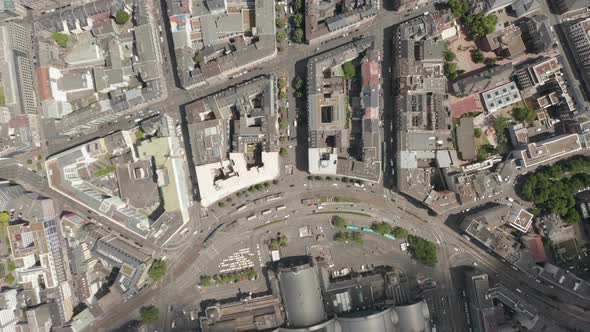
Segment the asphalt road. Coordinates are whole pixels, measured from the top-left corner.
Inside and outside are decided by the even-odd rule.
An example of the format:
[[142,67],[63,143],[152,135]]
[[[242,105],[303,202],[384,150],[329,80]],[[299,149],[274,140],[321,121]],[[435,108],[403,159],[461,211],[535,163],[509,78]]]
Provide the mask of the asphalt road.
[[[365,188],[348,187],[342,188],[333,186],[331,182],[302,183],[300,177],[292,176],[285,179],[270,192],[284,192],[283,199],[267,204],[259,205],[245,211],[235,212],[236,207],[228,207],[222,210],[212,212],[210,217],[204,221],[206,225],[228,224],[235,220],[257,213],[269,207],[283,204],[288,205],[288,209],[296,209],[298,217],[304,218],[311,208],[307,210],[298,203],[303,198],[326,196],[336,196],[353,198],[370,204],[356,204],[348,209],[371,214],[370,220],[381,220],[405,227],[412,233],[439,243],[439,268],[443,271],[454,265],[459,255],[468,255],[481,267],[485,267],[490,275],[500,276],[502,282],[510,289],[520,288],[524,293],[535,294],[526,299],[539,308],[540,314],[563,328],[583,328],[590,329],[590,317],[584,313],[590,307],[590,302],[556,288],[552,289],[547,285],[534,282],[524,273],[512,269],[444,225],[443,218],[429,219],[419,209],[394,207],[377,187],[365,186]],[[166,305],[182,302],[185,290],[198,282],[198,273],[203,267],[212,262],[209,256],[199,254],[199,250],[203,248],[202,241],[207,232],[188,240],[186,246],[170,257],[174,256],[171,270],[161,288],[144,290],[148,295],[142,293],[128,302],[111,308],[101,327],[108,328],[134,318],[134,310],[144,305],[153,303],[154,297],[163,309]],[[226,229],[215,236],[208,245],[216,246],[215,252],[220,252],[246,237],[253,236],[253,225],[246,224],[231,230]],[[450,310],[457,310],[450,317],[462,317],[459,311],[462,307],[457,297],[450,297]],[[452,285],[447,285],[449,281],[443,279],[443,283],[448,289],[449,296],[455,291]],[[256,197],[269,194],[260,192]],[[272,225],[267,230],[273,230]],[[455,324],[451,318],[450,324]]]

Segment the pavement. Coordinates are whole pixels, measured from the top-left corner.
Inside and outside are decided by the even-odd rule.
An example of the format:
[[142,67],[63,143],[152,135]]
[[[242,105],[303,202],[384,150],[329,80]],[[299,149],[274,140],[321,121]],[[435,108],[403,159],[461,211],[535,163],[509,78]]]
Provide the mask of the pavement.
[[[251,248],[253,239],[258,239],[267,231],[276,232],[288,225],[294,227],[316,217],[313,213],[314,207],[301,206],[301,199],[325,196],[346,196],[365,203],[357,203],[345,209],[371,214],[367,224],[374,220],[384,221],[407,228],[412,233],[437,243],[439,258],[437,269],[440,288],[433,296],[432,307],[438,316],[443,316],[449,310],[448,320],[440,321],[445,330],[462,330],[464,320],[463,305],[453,285],[450,266],[475,264],[513,290],[517,287],[529,295],[526,300],[536,306],[544,317],[562,328],[590,330],[590,318],[586,313],[590,308],[590,301],[564,291],[531,281],[529,276],[502,263],[498,259],[462,237],[445,222],[447,216],[430,217],[424,209],[416,206],[397,194],[379,185],[361,188],[328,181],[303,181],[306,174],[296,170],[294,175],[284,176],[278,184],[268,190],[284,193],[282,198],[269,204],[253,205],[244,211],[236,211],[238,206],[229,204],[223,209],[209,209],[207,216],[192,220],[183,236],[160,251],[169,260],[169,271],[163,281],[142,289],[135,297],[106,309],[105,315],[95,323],[92,330],[101,331],[109,330],[137,317],[139,308],[145,305],[158,305],[163,319],[149,328],[166,331],[179,316],[178,310],[194,310],[196,301],[203,298],[202,292],[197,288],[198,276],[210,266],[242,246],[246,238]],[[321,44],[319,50],[305,45],[292,45],[278,57],[249,71],[238,79],[230,80],[226,85],[236,84],[267,73],[283,73],[291,79],[305,72],[305,59],[315,54],[324,52],[348,42],[371,30],[377,36],[376,45],[383,48],[385,55],[390,54],[392,26],[434,9],[430,4],[405,16],[389,11],[381,11],[373,24],[349,35]],[[51,141],[43,148],[46,156],[105,135],[112,131],[131,128],[135,125],[135,120],[163,112],[178,118],[178,110],[182,105],[220,90],[224,86],[210,86],[191,91],[186,91],[175,87],[171,78],[173,63],[169,51],[165,50],[167,57],[168,99],[149,106],[143,114],[124,115],[110,124],[95,131],[74,137]],[[74,204],[51,190],[43,176],[21,170],[21,166],[0,160],[0,177],[15,180],[84,215],[88,215],[84,208]],[[287,205],[290,217],[279,223],[256,229],[264,219],[259,217],[255,223],[239,222],[237,227],[220,230],[206,245],[202,242],[212,229],[222,224],[227,225],[272,206]],[[390,80],[391,57],[384,56],[383,71],[384,91],[391,91]],[[391,109],[391,95],[384,93],[384,109]],[[253,193],[249,199],[241,199],[244,203],[268,193]],[[390,126],[385,126],[385,141],[392,138]],[[300,114],[291,107],[289,123]],[[566,62],[566,75],[574,75],[571,66]],[[199,216],[201,208],[197,205],[191,214]],[[171,42],[167,31],[165,43],[170,50]],[[127,236],[125,230],[112,225],[123,236]],[[391,121],[389,112],[385,112],[385,123]],[[156,249],[153,244],[143,242],[144,247]],[[169,305],[178,305],[178,309],[169,310]],[[162,14],[161,24],[168,28]],[[332,207],[344,210],[345,206],[337,205]],[[164,13],[166,4],[160,3]],[[392,170],[387,165],[386,174]],[[558,18],[551,17],[553,24]],[[574,88],[574,96],[579,97]],[[474,206],[486,202],[476,202]],[[437,297],[439,304],[434,303]]]

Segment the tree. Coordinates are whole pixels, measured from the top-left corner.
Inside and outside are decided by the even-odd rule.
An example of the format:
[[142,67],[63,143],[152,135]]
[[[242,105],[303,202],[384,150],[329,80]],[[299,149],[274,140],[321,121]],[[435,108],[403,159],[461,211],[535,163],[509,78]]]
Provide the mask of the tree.
[[120,25],[122,25],[128,22],[129,18],[129,14],[124,10],[118,10],[115,17],[115,22]]
[[15,280],[13,275],[12,274],[8,274],[5,278],[5,282],[8,284],[13,284]]
[[293,17],[293,21],[295,25],[297,28],[301,28],[302,26],[303,20],[304,18],[302,14],[300,13],[296,13]]
[[263,189],[263,188],[262,184],[259,183],[254,186],[257,191],[262,191]]
[[200,54],[201,53],[196,53],[194,57],[193,58],[194,62],[199,63],[203,62],[204,60],[204,55]]
[[386,234],[390,234],[392,230],[392,226],[389,224],[385,222],[376,223],[376,222],[372,224],[371,228],[376,232],[382,235]]
[[279,123],[279,128],[283,130],[286,130],[287,129],[289,125],[287,120],[286,119],[282,119]]
[[156,281],[160,280],[165,274],[167,270],[167,265],[165,261],[161,260],[154,260],[150,267],[148,271],[148,276],[149,276],[151,280]]
[[147,324],[157,322],[159,319],[159,311],[156,307],[152,306],[148,306],[150,307],[142,307],[140,310],[141,320],[145,323]]
[[579,222],[581,218],[578,212],[575,208],[570,208],[564,217],[564,221],[569,224],[574,224]]
[[447,62],[444,65],[444,70],[445,76],[450,79],[455,79],[457,76],[457,63]]
[[[287,83],[286,79],[282,78],[278,81],[279,90],[280,89],[285,89],[287,87]],[[286,110],[285,109],[284,107],[280,107],[279,110],[281,113]]]
[[217,204],[219,208],[221,208],[225,207],[225,203],[221,202],[217,202],[219,203]]
[[64,48],[68,47],[69,37],[67,34],[58,32],[55,32],[51,34],[53,39],[59,47]]
[[331,221],[332,225],[338,228],[343,229],[345,228],[346,224],[345,219],[339,216],[332,216]]
[[456,57],[455,53],[449,50],[447,50],[444,54],[445,61],[450,62],[455,60],[456,58]]
[[480,63],[484,61],[484,56],[481,50],[477,49],[472,52],[472,58],[473,62],[478,63]]
[[286,25],[286,21],[284,17],[279,17],[281,18],[276,19],[276,27],[280,29],[283,29]]
[[482,136],[482,132],[481,128],[475,128],[474,131],[474,137],[476,138],[480,138]]
[[412,236],[411,239],[412,245],[412,249],[415,255],[416,259],[422,263],[422,264],[430,266],[434,266],[437,262],[437,257],[436,246],[431,242],[421,238]]
[[275,179],[275,180],[272,181],[273,185],[277,185],[279,182],[279,181]]
[[302,9],[303,7],[303,1],[301,0],[295,0],[295,9],[298,11]]
[[0,212],[0,224],[4,226],[5,224],[7,227],[9,220],[10,222],[10,213],[5,211],[4,212]]
[[537,113],[533,110],[522,104],[512,109],[513,116],[515,119],[521,122],[525,122],[525,121],[530,124],[532,124],[536,118],[537,117]]
[[303,43],[304,41],[304,33],[302,29],[301,28],[297,28],[295,31],[295,37],[294,37],[296,42],[299,43]]
[[294,86],[296,90],[299,90],[303,88],[304,80],[299,77],[297,77],[295,81],[295,82]]
[[393,235],[397,238],[400,239],[404,239],[408,237],[408,232],[405,228],[399,227],[398,227],[393,231]]
[[282,147],[281,147],[279,151],[280,156],[285,157],[288,155],[288,150]]
[[214,282],[213,278],[209,276],[204,276],[204,275],[200,277],[200,281],[202,286],[205,287],[213,286]]
[[466,17],[466,20],[472,31],[482,37],[495,31],[495,26],[497,22],[497,17],[493,14],[486,15],[480,12],[475,15]]
[[487,57],[483,61],[486,66],[494,66],[496,64],[497,60],[497,58]]
[[135,132],[135,136],[138,140],[142,140],[144,137],[144,132],[140,129],[139,129]]
[[282,42],[286,39],[287,35],[285,31],[283,30],[279,30],[276,35],[277,42]]
[[510,119],[500,116],[493,119],[494,124],[494,128],[496,132],[496,139],[499,145],[504,145],[508,142],[506,132],[507,129],[510,125]]
[[356,69],[354,65],[351,61],[344,63],[342,67],[344,72],[344,76],[345,76],[347,80],[350,80],[356,76]]
[[468,0],[449,0],[447,4],[451,11],[453,15],[457,18],[464,18],[469,10],[470,5]]
[[286,100],[287,96],[286,92],[282,91],[280,91],[279,94],[279,99],[282,100]]
[[285,10],[285,5],[283,4],[277,4],[275,8],[278,13],[283,13]]
[[7,263],[7,268],[8,272],[12,272],[14,271],[16,267],[14,261],[10,260],[8,260]]

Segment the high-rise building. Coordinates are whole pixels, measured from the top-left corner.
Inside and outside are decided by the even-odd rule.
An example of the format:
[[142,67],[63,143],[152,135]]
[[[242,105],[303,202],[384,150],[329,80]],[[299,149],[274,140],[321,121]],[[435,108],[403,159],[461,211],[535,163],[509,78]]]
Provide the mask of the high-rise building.
[[576,52],[578,61],[582,67],[582,71],[587,78],[590,78],[590,17],[584,20],[579,22],[572,25],[568,28],[569,32],[569,37],[573,44]]
[[588,1],[586,0],[552,0],[552,2],[556,10],[561,14],[562,14],[573,11],[579,10],[589,5]]

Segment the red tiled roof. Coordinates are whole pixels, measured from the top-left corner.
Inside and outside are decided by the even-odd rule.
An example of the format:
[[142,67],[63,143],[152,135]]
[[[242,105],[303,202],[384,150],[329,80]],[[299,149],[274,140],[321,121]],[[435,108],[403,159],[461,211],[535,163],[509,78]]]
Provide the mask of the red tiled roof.
[[452,116],[453,118],[458,119],[464,114],[472,112],[480,112],[481,110],[474,96],[470,96],[451,104]]
[[534,259],[536,263],[541,263],[546,262],[547,259],[545,251],[541,237],[537,235],[532,238],[528,240],[528,246],[532,253]]
[[52,95],[50,87],[49,76],[49,68],[47,67],[39,67],[37,70],[38,82],[39,94],[41,98],[42,101],[48,100],[53,98]]
[[372,85],[375,86],[379,84],[379,66],[377,63],[373,62],[364,62],[361,67],[362,75],[362,86],[368,86]]

